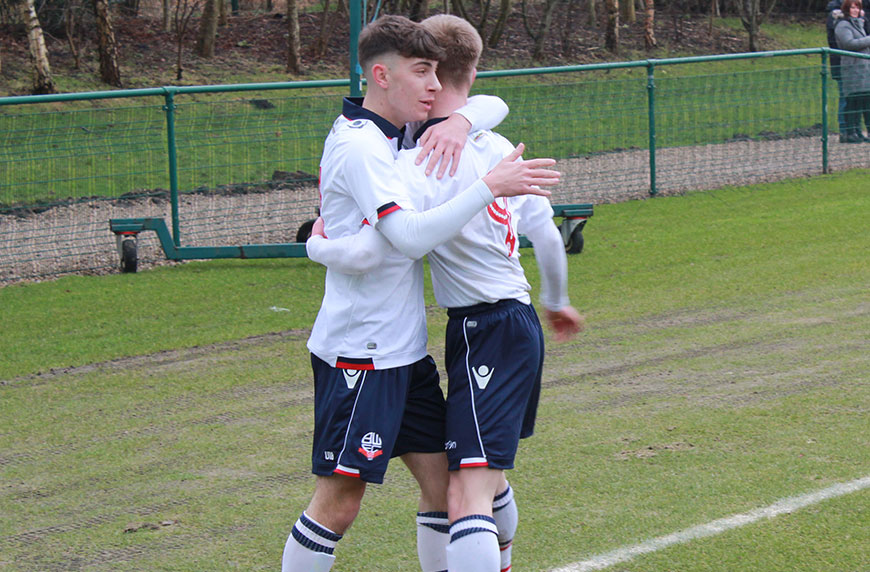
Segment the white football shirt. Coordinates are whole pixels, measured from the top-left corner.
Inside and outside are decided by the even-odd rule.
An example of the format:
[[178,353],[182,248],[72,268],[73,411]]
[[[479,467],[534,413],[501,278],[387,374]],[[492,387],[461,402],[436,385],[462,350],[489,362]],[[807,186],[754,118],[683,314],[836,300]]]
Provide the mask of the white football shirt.
[[[422,262],[408,259],[390,246],[376,272],[352,275],[327,269],[324,297],[308,343],[309,350],[330,365],[355,369],[381,369],[412,364],[426,356],[426,323],[424,310]],[[324,219],[326,236],[336,238],[353,235],[360,231],[364,220],[376,220],[398,208],[405,187],[396,170],[394,162],[404,133],[379,116],[363,108],[356,102],[345,99],[342,116],[337,118],[326,140],[320,166],[321,215]]]
[[[535,195],[517,197],[499,198],[472,218],[456,236],[433,249],[429,254],[434,294],[437,302],[444,307],[464,307],[485,302],[491,303],[504,299],[514,299],[530,304],[530,287],[519,260],[519,234],[533,233],[543,225],[552,225],[553,211],[547,198]],[[416,154],[415,150],[400,151],[396,167],[409,190],[411,201],[417,210],[425,211],[448,201],[492,168],[515,148],[505,137],[489,131],[480,131],[470,135],[455,177],[438,179],[433,175],[426,177],[424,170],[414,164]]]

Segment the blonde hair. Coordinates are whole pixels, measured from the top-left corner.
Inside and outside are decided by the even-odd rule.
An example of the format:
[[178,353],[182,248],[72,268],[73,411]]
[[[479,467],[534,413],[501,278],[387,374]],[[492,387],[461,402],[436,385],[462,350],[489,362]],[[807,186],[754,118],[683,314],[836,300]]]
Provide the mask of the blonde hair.
[[445,53],[445,57],[440,59],[436,70],[439,81],[443,84],[462,87],[469,86],[472,80],[472,72],[476,68],[483,49],[483,44],[480,36],[476,29],[468,22],[460,17],[445,14],[441,14],[427,18],[421,22],[422,26],[432,34]]

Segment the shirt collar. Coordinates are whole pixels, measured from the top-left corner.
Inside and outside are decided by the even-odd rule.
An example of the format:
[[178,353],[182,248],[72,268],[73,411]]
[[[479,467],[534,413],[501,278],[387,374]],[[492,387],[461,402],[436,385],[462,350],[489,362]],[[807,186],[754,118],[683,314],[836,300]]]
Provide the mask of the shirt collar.
[[351,120],[364,119],[372,121],[383,133],[388,138],[397,138],[397,147],[401,150],[405,131],[405,126],[400,129],[384,118],[370,110],[362,107],[363,97],[345,97],[343,101],[342,115]]
[[438,118],[434,118],[430,119],[423,123],[413,135],[413,140],[416,144],[417,141],[429,127],[431,127],[447,119],[447,117],[442,117]]

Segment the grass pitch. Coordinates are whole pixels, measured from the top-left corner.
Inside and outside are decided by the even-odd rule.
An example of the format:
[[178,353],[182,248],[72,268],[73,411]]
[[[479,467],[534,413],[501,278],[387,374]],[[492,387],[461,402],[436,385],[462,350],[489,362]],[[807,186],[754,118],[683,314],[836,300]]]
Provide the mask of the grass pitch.
[[[522,517],[514,549],[516,570],[547,570],[870,474],[868,431],[870,318],[866,172],[602,206],[586,228],[586,252],[569,259],[572,302],[587,316],[588,330],[569,344],[549,344],[537,434],[522,444],[512,481]],[[197,262],[135,275],[65,278],[51,283],[11,286],[0,290],[3,324],[0,335],[0,570],[276,570],[284,540],[314,486],[309,470],[312,393],[305,341],[321,295],[323,271],[308,260]],[[649,554],[609,568],[621,571],[847,571],[869,569],[870,491],[865,490],[784,515]],[[383,485],[370,487],[359,519],[339,545],[336,571],[415,571],[415,490],[408,472],[396,462]],[[441,360],[443,311],[430,307],[430,351]],[[531,282],[538,283],[531,251],[524,251]]]

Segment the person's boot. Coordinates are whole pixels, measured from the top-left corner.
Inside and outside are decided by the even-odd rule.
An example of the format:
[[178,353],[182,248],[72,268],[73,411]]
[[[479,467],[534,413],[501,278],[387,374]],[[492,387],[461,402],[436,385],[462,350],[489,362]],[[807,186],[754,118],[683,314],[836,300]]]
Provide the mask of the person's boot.
[[859,128],[855,128],[853,127],[847,131],[845,140],[844,142],[841,138],[841,142],[852,144],[858,143],[862,143],[864,140]]

